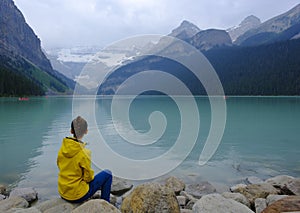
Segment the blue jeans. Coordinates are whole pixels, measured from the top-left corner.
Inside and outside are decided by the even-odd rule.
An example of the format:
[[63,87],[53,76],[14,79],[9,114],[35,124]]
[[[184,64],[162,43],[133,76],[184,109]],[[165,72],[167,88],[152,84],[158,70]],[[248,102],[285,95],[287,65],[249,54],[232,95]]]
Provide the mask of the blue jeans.
[[71,201],[68,202],[76,203],[80,203],[88,199],[95,194],[95,192],[101,189],[101,199],[103,199],[107,201],[108,202],[110,202],[110,195],[112,180],[112,174],[110,170],[103,170],[95,176],[93,180],[89,183],[89,191],[81,198],[77,200]]

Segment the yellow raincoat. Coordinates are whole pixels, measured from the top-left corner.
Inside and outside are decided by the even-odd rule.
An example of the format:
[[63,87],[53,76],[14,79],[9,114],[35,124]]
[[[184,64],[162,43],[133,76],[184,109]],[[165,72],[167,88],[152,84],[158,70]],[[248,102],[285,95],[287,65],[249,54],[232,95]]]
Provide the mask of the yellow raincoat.
[[74,138],[67,137],[63,139],[62,145],[58,153],[57,161],[57,165],[59,169],[58,180],[58,191],[61,196],[65,199],[70,200],[76,200],[82,197],[87,193],[89,189],[89,185],[88,183],[94,179],[94,172],[91,168],[91,151],[85,148],[85,144],[81,142]]

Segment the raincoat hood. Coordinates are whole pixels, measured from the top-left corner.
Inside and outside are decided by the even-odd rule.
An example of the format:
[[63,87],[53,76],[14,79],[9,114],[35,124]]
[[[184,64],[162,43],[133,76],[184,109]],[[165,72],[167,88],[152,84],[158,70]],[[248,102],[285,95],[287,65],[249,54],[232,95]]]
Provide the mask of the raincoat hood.
[[62,144],[61,151],[64,156],[68,158],[72,158],[74,156],[85,147],[85,143],[81,142],[82,141],[75,139],[77,138],[66,137],[65,139],[64,137]]

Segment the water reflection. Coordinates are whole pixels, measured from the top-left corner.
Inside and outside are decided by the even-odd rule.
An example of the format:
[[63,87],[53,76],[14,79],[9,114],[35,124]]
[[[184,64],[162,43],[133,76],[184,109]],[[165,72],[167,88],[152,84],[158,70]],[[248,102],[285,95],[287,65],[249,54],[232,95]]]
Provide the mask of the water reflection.
[[0,166],[1,170],[0,177],[0,182],[6,184],[15,184],[24,179],[24,175],[35,167],[37,162],[33,159],[42,154],[43,141],[48,137],[47,132],[54,120],[70,111],[71,109],[71,99],[67,99],[63,98],[59,99],[55,98],[32,98],[28,101],[19,101],[15,98],[0,98],[0,115],[1,119],[0,124],[0,128],[2,131],[0,137],[0,157],[1,155]]

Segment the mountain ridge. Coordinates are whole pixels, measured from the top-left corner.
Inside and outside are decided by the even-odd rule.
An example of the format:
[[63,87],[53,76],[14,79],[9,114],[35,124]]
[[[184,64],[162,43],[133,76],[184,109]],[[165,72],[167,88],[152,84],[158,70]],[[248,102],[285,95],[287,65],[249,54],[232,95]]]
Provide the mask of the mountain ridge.
[[[14,95],[22,96],[22,89],[18,88],[21,93],[17,92],[12,88],[10,92],[4,87],[12,87],[8,86],[7,81],[10,81],[18,87],[18,81],[23,81],[23,87],[28,89],[23,91],[24,95],[62,94],[69,94],[71,91],[68,85],[71,85],[69,79],[54,70],[53,69],[50,62],[45,55],[41,47],[41,42],[30,26],[26,22],[25,18],[21,12],[16,6],[12,0],[1,0],[0,5],[0,60],[1,58],[0,69],[2,73],[2,79],[0,87],[5,89],[0,91],[0,95],[11,96],[16,96]],[[33,91],[35,88],[37,91]]]

